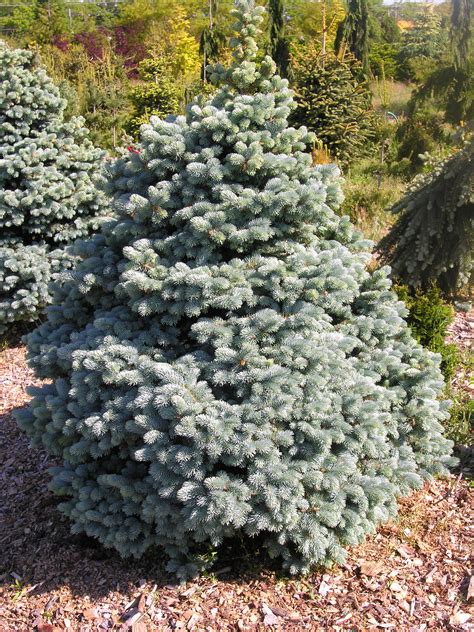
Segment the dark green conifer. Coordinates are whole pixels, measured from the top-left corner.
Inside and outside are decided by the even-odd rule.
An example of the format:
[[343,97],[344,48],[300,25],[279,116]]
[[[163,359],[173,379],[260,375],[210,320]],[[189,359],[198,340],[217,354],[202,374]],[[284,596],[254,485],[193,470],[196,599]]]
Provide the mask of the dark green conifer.
[[310,45],[301,49],[293,58],[295,100],[297,105],[290,119],[294,124],[305,125],[316,134],[317,139],[326,147],[332,157],[345,165],[369,150],[373,135],[374,121],[370,90],[367,82],[360,78],[363,74],[361,65],[350,53],[341,58],[330,52],[323,55],[317,46]]
[[208,81],[207,69],[208,65],[217,62],[219,55],[226,41],[225,33],[217,26],[217,14],[219,5],[218,0],[209,0],[208,10],[209,8],[209,24],[202,30],[199,45],[199,51],[203,58],[202,71],[202,77],[203,81]]
[[286,18],[285,13],[284,0],[268,0],[269,25],[270,45],[270,55],[276,64],[278,72],[282,77],[288,77],[290,66],[290,47],[288,38],[286,36]]
[[381,262],[391,264],[394,277],[406,284],[426,290],[435,282],[446,294],[454,293],[472,281],[472,256],[474,249],[474,140],[471,140],[465,147],[448,159],[440,163],[429,173],[417,177],[404,196],[391,210],[400,216],[390,232],[380,241]]
[[348,11],[346,18],[340,23],[336,34],[335,49],[338,55],[344,54],[347,49],[353,54],[356,59],[360,61],[364,73],[368,75],[369,63],[369,17],[368,0],[349,0]]

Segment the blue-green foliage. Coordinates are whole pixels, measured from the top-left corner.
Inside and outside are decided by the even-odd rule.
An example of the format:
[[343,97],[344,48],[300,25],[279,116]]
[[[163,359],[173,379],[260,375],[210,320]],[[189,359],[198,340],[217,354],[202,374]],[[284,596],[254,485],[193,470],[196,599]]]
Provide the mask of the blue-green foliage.
[[93,147],[79,117],[64,121],[65,102],[44,70],[37,67],[33,52],[11,49],[0,41],[0,335],[11,323],[36,320],[50,299],[48,283],[52,275],[70,267],[73,259],[64,248],[76,238],[86,236],[97,227],[97,216],[104,203],[104,196],[94,186],[91,179],[104,153]]
[[305,128],[288,128],[287,118],[294,105],[287,82],[274,74],[275,64],[267,57],[257,65],[255,37],[262,11],[241,0],[238,13],[240,36],[234,43],[234,62],[229,71],[217,66],[212,78],[222,86],[209,103],[192,105],[185,116],[165,121],[155,118],[142,128],[140,151],[110,165],[107,186],[117,218],[103,227],[99,235],[75,248],[84,260],[55,291],[55,305],[48,310],[48,320],[28,337],[30,361],[38,376],[54,381],[34,390],[31,408],[18,414],[18,423],[33,440],[63,461],[53,470],[52,489],[66,497],[60,508],[71,519],[74,532],[84,532],[124,555],[142,556],[152,545],[162,545],[170,557],[169,568],[183,577],[197,570],[193,555],[203,543],[217,546],[227,537],[261,535],[271,556],[278,556],[291,572],[305,572],[316,564],[343,560],[345,549],[396,513],[396,497],[420,486],[425,478],[444,472],[452,444],[442,436],[447,404],[437,399],[444,386],[438,358],[414,341],[404,320],[406,309],[391,290],[386,269],[368,272],[368,245],[335,210],[342,200],[338,169],[331,165],[313,168],[307,150],[313,139]]

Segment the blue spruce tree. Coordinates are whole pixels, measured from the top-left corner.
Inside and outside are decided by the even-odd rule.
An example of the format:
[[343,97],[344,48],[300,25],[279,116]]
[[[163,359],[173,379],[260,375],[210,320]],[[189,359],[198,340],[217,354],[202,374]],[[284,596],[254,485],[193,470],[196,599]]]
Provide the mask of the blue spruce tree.
[[66,246],[77,238],[86,236],[97,227],[97,216],[104,204],[104,195],[94,187],[91,179],[104,154],[92,146],[80,117],[64,121],[65,102],[60,96],[59,91],[44,71],[36,65],[34,52],[12,49],[0,40],[0,335],[13,323],[36,320],[50,299],[48,283],[52,275],[71,265],[72,258],[65,250]]
[[438,400],[443,387],[438,358],[415,342],[404,320],[405,309],[391,290],[386,270],[368,271],[368,244],[332,210],[341,203],[340,177],[335,166],[312,167],[307,149],[313,141],[305,128],[289,128],[287,119],[294,105],[287,82],[275,74],[275,63],[267,56],[258,65],[255,39],[263,10],[241,0],[237,11],[239,36],[233,43],[235,60],[228,71],[217,65],[211,77],[221,87],[210,101],[191,104],[185,117],[154,119],[143,127],[138,151],[111,165],[107,185],[116,215],[93,240],[76,247],[83,260],[55,290],[55,305],[48,309],[48,320],[29,336],[29,360],[39,376],[53,381],[33,391],[31,407],[17,415],[19,426],[63,463],[53,469],[52,489],[65,497],[59,508],[70,518],[75,532],[84,532],[126,556],[140,556],[155,544],[164,547],[170,559],[169,568],[183,577],[198,570],[195,552],[237,536],[255,537],[293,573],[307,571],[316,564],[343,560],[345,549],[396,513],[396,498],[421,485],[425,478],[444,472],[452,445],[442,436],[447,404]]

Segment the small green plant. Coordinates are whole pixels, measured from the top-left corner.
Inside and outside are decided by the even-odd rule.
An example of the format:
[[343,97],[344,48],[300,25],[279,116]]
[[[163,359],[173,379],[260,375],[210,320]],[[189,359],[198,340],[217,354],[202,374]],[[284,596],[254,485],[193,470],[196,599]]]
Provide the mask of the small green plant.
[[12,585],[12,589],[16,591],[15,592],[13,596],[13,602],[15,603],[21,599],[24,594],[26,589],[21,580],[15,577],[15,581]]
[[432,286],[426,293],[420,290],[412,291],[406,286],[395,286],[398,295],[405,303],[410,312],[407,320],[415,339],[430,350],[440,354],[442,359],[442,370],[447,382],[452,378],[460,360],[458,350],[455,344],[447,344],[445,340],[448,328],[454,318],[454,308],[445,301],[439,288]]
[[422,344],[432,351],[440,354],[442,359],[441,365],[447,384],[445,393],[447,398],[452,402],[450,410],[450,418],[445,424],[446,435],[457,444],[468,445],[472,442],[472,426],[474,410],[474,402],[467,392],[457,382],[463,382],[474,370],[474,355],[467,351],[461,352],[455,344],[445,342],[448,328],[454,318],[454,308],[445,301],[439,288],[433,285],[425,294],[420,289],[415,292],[406,286],[398,285],[395,289],[400,299],[404,301],[409,311],[407,321],[411,328],[413,336]]
[[466,445],[470,445],[472,442],[474,415],[474,401],[464,392],[459,390],[457,391],[450,391],[449,394],[452,404],[450,411],[450,418],[446,424],[446,435],[457,444]]

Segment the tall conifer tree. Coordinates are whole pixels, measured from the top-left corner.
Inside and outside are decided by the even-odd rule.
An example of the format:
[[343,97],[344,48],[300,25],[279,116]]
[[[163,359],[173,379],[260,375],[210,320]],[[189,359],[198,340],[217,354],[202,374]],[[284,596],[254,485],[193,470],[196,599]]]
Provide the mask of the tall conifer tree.
[[268,0],[269,25],[270,47],[270,53],[273,60],[275,61],[278,72],[283,77],[288,77],[290,62],[290,50],[288,38],[286,36],[286,21],[284,0]]
[[463,0],[453,0],[451,16],[450,43],[450,53],[443,63],[436,64],[435,68],[425,81],[414,93],[409,106],[415,115],[417,109],[428,101],[435,99],[436,105],[444,109],[446,121],[456,125],[465,123],[472,128],[474,117],[474,48],[472,44],[472,13],[471,6],[472,2]]
[[275,64],[268,56],[257,62],[256,38],[262,10],[248,0],[240,0],[237,11],[239,36],[234,42],[234,62],[228,71],[217,65],[211,77],[221,87],[209,101],[192,103],[185,116],[165,121],[155,118],[142,128],[142,143],[135,152],[111,165],[107,188],[113,194],[116,219],[103,226],[101,234],[76,249],[84,259],[56,288],[56,301],[45,322],[29,338],[30,361],[39,376],[52,380],[34,392],[31,408],[18,414],[18,422],[35,443],[43,445],[61,461],[53,471],[52,488],[65,497],[60,507],[70,518],[75,532],[84,532],[126,555],[141,555],[152,545],[163,545],[170,558],[169,568],[183,577],[199,568],[197,554],[234,536],[260,537],[263,545],[292,572],[305,572],[316,564],[343,560],[345,549],[396,512],[396,498],[445,469],[451,445],[442,435],[447,405],[438,399],[443,387],[438,357],[423,349],[412,337],[402,316],[407,312],[391,290],[386,270],[368,271],[368,246],[347,220],[333,212],[342,200],[338,169],[333,165],[313,168],[308,150],[314,139],[305,128],[293,129],[286,121],[294,105],[287,81],[275,74]]
[[343,55],[347,49],[353,54],[355,58],[361,62],[364,73],[367,74],[369,67],[368,57],[369,53],[369,15],[368,0],[349,0],[348,11],[346,18],[340,24],[336,36],[335,47],[337,55]]
[[450,35],[451,41],[453,59],[453,63],[455,70],[463,70],[467,68],[469,64],[472,45],[472,0],[452,0],[451,25],[451,31]]
[[225,43],[225,38],[224,34],[218,26],[217,21],[217,16],[219,4],[217,0],[208,0],[208,11],[209,23],[207,27],[202,30],[199,47],[200,52],[203,57],[202,74],[203,81],[207,81],[207,66],[217,61],[220,52]]

